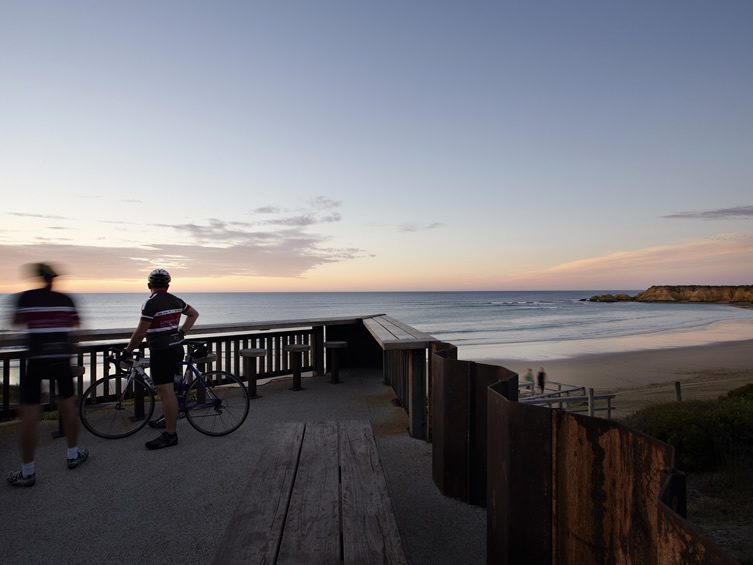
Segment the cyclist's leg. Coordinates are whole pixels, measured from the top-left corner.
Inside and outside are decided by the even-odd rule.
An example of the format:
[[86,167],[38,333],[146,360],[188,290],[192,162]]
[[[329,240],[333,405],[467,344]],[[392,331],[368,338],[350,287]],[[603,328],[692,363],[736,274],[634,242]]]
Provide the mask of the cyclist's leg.
[[156,387],[157,387],[162,404],[163,415],[165,422],[165,428],[168,433],[176,433],[178,409],[178,402],[172,382],[165,384],[157,384]]
[[178,411],[178,402],[173,385],[175,376],[181,373],[184,351],[182,346],[161,350],[153,350],[150,355],[151,376],[155,383],[161,400],[166,432],[170,434],[176,434]]
[[77,414],[75,403],[72,367],[71,369],[70,360],[66,359],[55,365],[55,376],[57,380],[58,394],[58,407],[63,424],[63,428],[67,442],[67,447],[71,450],[78,447],[79,421]]

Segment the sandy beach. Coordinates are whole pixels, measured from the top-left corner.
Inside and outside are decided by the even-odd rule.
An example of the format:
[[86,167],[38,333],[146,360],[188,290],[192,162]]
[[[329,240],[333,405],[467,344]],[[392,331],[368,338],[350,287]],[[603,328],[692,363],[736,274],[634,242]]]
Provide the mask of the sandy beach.
[[715,398],[731,390],[753,382],[753,340],[744,340],[697,346],[586,355],[563,359],[552,359],[544,361],[528,360],[484,359],[479,362],[501,365],[523,375],[529,366],[536,372],[540,366],[544,367],[550,381],[595,388],[596,393],[615,393],[615,418],[621,418],[649,404],[675,400],[675,382],[680,381],[683,399]]

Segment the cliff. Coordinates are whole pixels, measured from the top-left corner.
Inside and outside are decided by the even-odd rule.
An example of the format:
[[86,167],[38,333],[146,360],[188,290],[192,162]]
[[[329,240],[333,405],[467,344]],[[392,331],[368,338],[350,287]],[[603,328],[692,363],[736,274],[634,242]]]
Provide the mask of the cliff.
[[688,285],[686,286],[652,286],[645,291],[635,296],[635,301],[652,302],[698,302],[721,303],[753,303],[753,285],[737,286],[716,286]]
[[614,295],[610,294],[594,296],[587,300],[594,302],[614,302],[629,301],[652,302],[677,302],[710,303],[753,304],[753,285],[733,286],[684,285],[682,286],[653,286],[633,297],[623,294]]

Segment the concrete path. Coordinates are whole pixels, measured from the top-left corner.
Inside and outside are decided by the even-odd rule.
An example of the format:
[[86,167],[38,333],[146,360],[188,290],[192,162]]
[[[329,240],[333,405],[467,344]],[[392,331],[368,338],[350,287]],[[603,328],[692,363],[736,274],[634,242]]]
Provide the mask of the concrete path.
[[[3,519],[0,534],[0,561],[5,565],[64,563],[97,564],[109,563],[186,564],[211,562],[248,482],[252,480],[249,463],[263,451],[270,430],[279,422],[364,419],[371,421],[407,557],[412,565],[426,564],[469,565],[486,563],[486,511],[439,495],[431,479],[431,444],[408,437],[406,412],[390,403],[395,394],[382,384],[380,371],[343,371],[341,385],[330,385],[327,377],[304,378],[305,391],[289,392],[290,379],[273,382],[258,388],[262,398],[252,401],[250,414],[243,426],[228,437],[214,438],[197,433],[184,419],[179,422],[179,446],[152,452],[143,443],[158,434],[149,428],[123,440],[102,440],[82,429],[80,445],[90,449],[90,460],[77,470],[66,469],[64,439],[51,439],[57,422],[43,422],[37,461],[37,484],[29,489],[0,484],[0,511]],[[15,425],[0,426],[0,470],[2,477],[19,466]]]

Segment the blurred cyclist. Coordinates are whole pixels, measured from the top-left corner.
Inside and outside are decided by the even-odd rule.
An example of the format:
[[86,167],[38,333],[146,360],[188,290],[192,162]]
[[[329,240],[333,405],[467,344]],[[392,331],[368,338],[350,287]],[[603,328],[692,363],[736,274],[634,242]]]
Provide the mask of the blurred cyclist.
[[75,407],[71,358],[75,351],[75,342],[71,335],[80,322],[76,307],[71,297],[66,294],[52,290],[54,280],[58,275],[52,267],[45,263],[32,264],[33,274],[44,283],[40,288],[28,290],[16,296],[12,324],[25,326],[27,331],[28,361],[20,379],[20,448],[22,460],[21,470],[8,474],[7,481],[14,486],[34,486],[36,478],[35,454],[38,438],[38,431],[41,414],[41,379],[57,380],[58,394],[58,407],[67,441],[67,467],[73,470],[88,459],[88,450],[79,448],[77,444],[79,423]]

